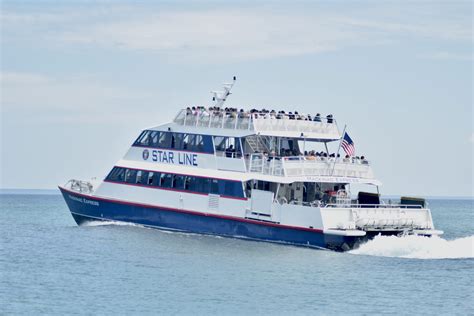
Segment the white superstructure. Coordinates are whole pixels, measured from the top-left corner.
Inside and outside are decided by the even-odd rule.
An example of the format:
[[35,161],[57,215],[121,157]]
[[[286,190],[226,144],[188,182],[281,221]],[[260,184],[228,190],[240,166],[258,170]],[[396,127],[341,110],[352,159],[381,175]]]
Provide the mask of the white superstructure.
[[[216,105],[208,108],[192,107],[180,110],[172,122],[144,130],[122,159],[118,161],[106,179],[96,184],[86,184],[73,180],[64,189],[94,198],[144,207],[152,207],[209,219],[208,225],[220,225],[212,220],[235,221],[237,226],[229,225],[228,232],[204,228],[195,230],[200,232],[302,244],[307,242],[310,246],[344,249],[354,246],[347,239],[330,239],[335,236],[351,237],[353,241],[380,233],[396,234],[405,232],[432,235],[443,233],[434,229],[430,211],[423,200],[403,199],[397,204],[386,204],[379,198],[378,187],[382,184],[375,178],[370,162],[363,157],[348,157],[339,152],[331,154],[327,148],[330,143],[339,144],[343,136],[333,115],[323,117],[280,111],[222,108],[235,81],[224,86],[223,92],[212,92]],[[288,237],[278,229],[320,233],[326,236],[325,242]],[[194,224],[183,221],[182,229],[175,222],[169,228],[161,217],[155,226],[153,220],[140,222],[149,226],[191,231]],[[352,184],[362,184],[374,188],[375,193],[360,193],[356,196],[351,196],[350,188]],[[260,233],[258,225],[277,231]],[[117,220],[125,220],[132,215],[128,215]]]

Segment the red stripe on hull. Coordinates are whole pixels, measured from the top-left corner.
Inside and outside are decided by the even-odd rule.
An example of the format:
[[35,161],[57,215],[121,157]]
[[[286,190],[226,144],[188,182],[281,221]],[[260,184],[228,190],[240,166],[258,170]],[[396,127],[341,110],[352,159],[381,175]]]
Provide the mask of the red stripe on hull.
[[132,202],[109,198],[106,198],[88,195],[76,192],[59,186],[59,189],[66,191],[72,194],[84,197],[89,199],[93,199],[101,201],[116,203],[127,205],[144,207],[149,208],[155,208],[166,211],[183,213],[207,217],[212,217],[230,220],[259,225],[275,227],[287,229],[306,231],[318,233],[323,233],[323,230],[319,229],[300,227],[259,221],[236,217],[232,216],[211,214],[188,210],[179,209],[155,205]]

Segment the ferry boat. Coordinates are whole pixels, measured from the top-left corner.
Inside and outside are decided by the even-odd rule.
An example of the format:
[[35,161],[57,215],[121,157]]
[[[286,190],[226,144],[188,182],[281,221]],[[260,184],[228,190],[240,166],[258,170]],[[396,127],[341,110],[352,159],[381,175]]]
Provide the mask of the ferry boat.
[[[341,132],[336,120],[330,115],[325,117],[304,115],[293,112],[258,110],[247,111],[223,107],[235,82],[235,76],[231,83],[224,84],[224,90],[212,92],[214,105],[208,108],[199,106],[182,109],[171,122],[142,130],[123,158],[117,162],[103,180],[82,181],[74,179],[59,187],[74,219],[78,225],[91,221],[112,221],[127,222],[165,230],[215,235],[343,251],[355,248],[361,243],[377,235],[419,234],[429,236],[443,234],[434,228],[431,214],[424,199],[403,198],[397,203],[387,203],[380,198],[379,189],[381,182],[375,178],[370,162],[363,157],[339,154],[347,133]],[[362,185],[372,188],[372,192],[360,192],[355,196],[351,196],[351,186]],[[330,154],[328,146],[339,145],[338,154]],[[308,151],[310,147],[319,149]]]

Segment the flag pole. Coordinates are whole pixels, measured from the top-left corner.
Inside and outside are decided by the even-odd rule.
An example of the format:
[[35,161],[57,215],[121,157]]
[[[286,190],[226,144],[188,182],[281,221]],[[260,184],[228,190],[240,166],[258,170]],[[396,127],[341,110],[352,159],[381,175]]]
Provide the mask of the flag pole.
[[335,158],[334,161],[333,167],[331,172],[331,176],[333,175],[335,167],[336,161],[337,163],[337,156],[339,153],[341,147],[342,141],[344,137],[347,125],[345,125],[343,131],[338,148],[337,152],[334,158]]

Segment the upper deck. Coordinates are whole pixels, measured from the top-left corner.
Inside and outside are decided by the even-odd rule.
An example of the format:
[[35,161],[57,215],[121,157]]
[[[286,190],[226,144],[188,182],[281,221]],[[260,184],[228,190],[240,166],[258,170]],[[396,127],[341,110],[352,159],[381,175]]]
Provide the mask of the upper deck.
[[173,121],[175,123],[181,126],[208,129],[220,129],[250,131],[254,134],[265,136],[296,138],[311,140],[332,141],[340,139],[341,135],[338,128],[336,120],[330,116],[327,117],[303,115],[288,113],[260,112],[244,111],[228,111],[220,109],[209,109],[201,108],[198,110],[192,110],[188,108],[180,111]]
[[[280,111],[261,109],[246,110],[223,106],[236,79],[234,83],[224,84],[224,92],[213,92],[215,105],[210,107],[194,106],[180,110],[172,122],[146,129],[138,137],[122,161],[122,165],[151,170],[158,170],[176,168],[176,172],[199,176],[213,174],[217,177],[221,174],[231,172],[228,176],[245,181],[249,179],[264,180],[282,183],[290,183],[298,181],[321,182],[338,182],[378,184],[369,162],[363,157],[339,157],[340,143],[337,153],[330,154],[327,142],[342,141],[337,122],[331,114],[326,116]],[[314,152],[318,145],[323,151]]]

